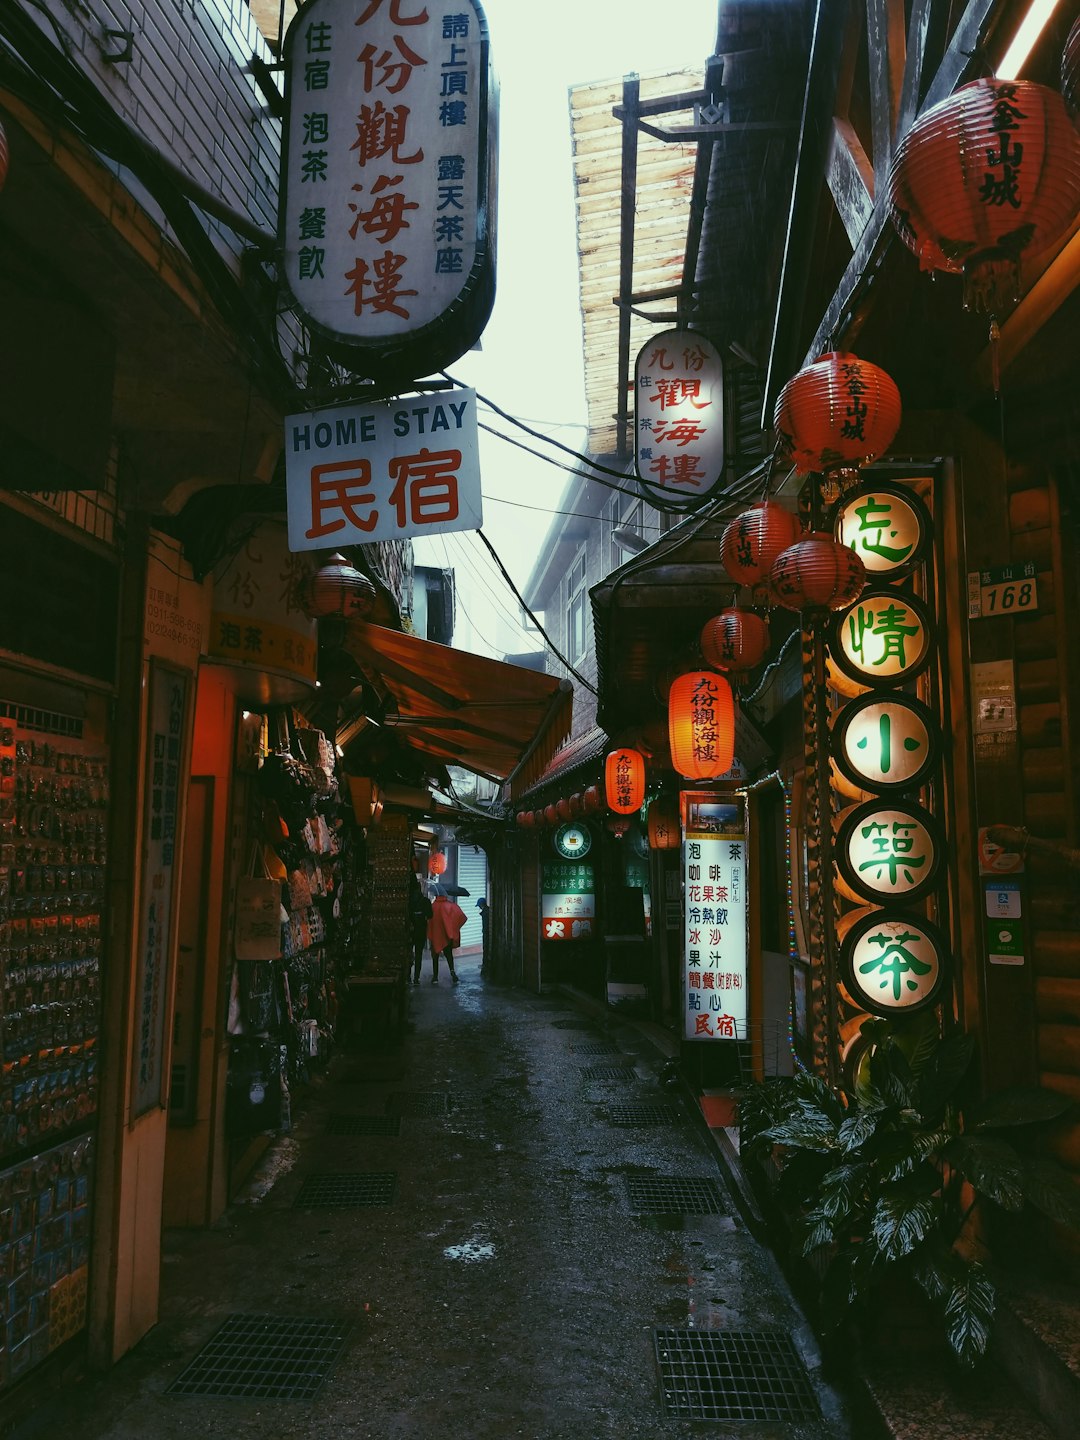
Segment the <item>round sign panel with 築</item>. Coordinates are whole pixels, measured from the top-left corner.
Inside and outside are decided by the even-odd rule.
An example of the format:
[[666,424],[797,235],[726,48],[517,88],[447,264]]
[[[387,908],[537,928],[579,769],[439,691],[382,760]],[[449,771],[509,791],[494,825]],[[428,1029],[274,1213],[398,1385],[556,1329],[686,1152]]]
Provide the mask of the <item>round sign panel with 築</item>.
[[860,920],[847,932],[841,951],[845,988],[855,1005],[883,1017],[914,1013],[937,1003],[947,982],[948,959],[944,940],[938,928],[920,915],[881,909]]
[[898,578],[920,562],[927,550],[931,534],[931,520],[925,505],[910,487],[899,485],[882,485],[843,495],[832,514],[833,535],[860,557],[871,581]]
[[558,827],[553,838],[553,844],[557,853],[567,859],[581,858],[589,852],[592,842],[590,831],[586,826],[571,823]]
[[864,591],[859,599],[835,620],[829,646],[830,654],[840,669],[860,683],[874,687],[899,685],[918,675],[928,665],[932,651],[932,632],[930,618],[922,601],[895,588]]
[[918,804],[876,799],[850,808],[840,818],[833,854],[843,880],[860,896],[883,905],[892,899],[905,904],[926,895],[935,884],[945,851],[941,827],[931,814]]
[[885,793],[918,789],[936,768],[940,753],[940,734],[937,723],[928,707],[912,696],[871,691],[837,711],[831,725],[830,751],[838,770],[859,789]]

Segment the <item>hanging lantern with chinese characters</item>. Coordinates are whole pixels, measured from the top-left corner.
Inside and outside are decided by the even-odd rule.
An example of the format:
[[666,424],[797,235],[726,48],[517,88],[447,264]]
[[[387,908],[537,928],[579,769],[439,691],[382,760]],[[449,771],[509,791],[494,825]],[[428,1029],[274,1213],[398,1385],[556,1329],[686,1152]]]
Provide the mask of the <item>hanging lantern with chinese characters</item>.
[[590,785],[582,794],[583,813],[587,815],[600,813],[603,808],[603,799],[598,785]]
[[429,875],[438,877],[444,874],[447,868],[447,858],[444,852],[437,851],[430,854],[428,865]]
[[769,633],[766,621],[754,612],[733,607],[708,620],[701,631],[700,640],[701,651],[706,663],[715,668],[738,674],[752,669],[761,662],[769,648]]
[[775,558],[799,537],[800,527],[797,517],[775,501],[765,500],[741,513],[729,522],[722,535],[720,545],[722,563],[732,580],[741,585],[754,585],[767,575]]
[[898,144],[889,178],[892,221],[903,242],[917,255],[922,269],[963,274],[964,307],[1000,317],[1020,298],[1022,257],[1042,253],[1066,232],[1080,208],[1080,141],[1058,92],[1024,80],[976,79],[920,115]]
[[898,388],[886,371],[850,353],[832,352],[824,354],[792,378],[782,389],[775,405],[774,424],[782,449],[791,458],[800,474],[852,471],[889,449],[901,421],[901,402]]
[[1061,64],[1061,91],[1066,108],[1076,127],[1080,129],[1080,17],[1074,23],[1065,42]]
[[349,619],[363,619],[372,612],[376,598],[375,587],[369,578],[353,567],[343,555],[334,554],[318,571],[307,577],[301,588],[300,597],[305,614],[314,619],[333,615]]
[[605,762],[605,791],[608,808],[619,815],[631,815],[640,809],[644,801],[645,789],[645,761],[640,751],[623,747],[609,753]]
[[778,556],[770,572],[769,581],[770,589],[780,605],[791,610],[844,610],[858,598],[866,582],[866,572],[860,557],[829,534],[822,532],[811,532]]
[[681,831],[678,802],[677,797],[664,795],[654,799],[648,808],[647,828],[649,848],[656,850],[670,850],[679,848],[681,841]]
[[725,678],[711,671],[693,671],[680,676],[671,687],[668,703],[670,747],[673,767],[677,773],[691,780],[707,780],[719,778],[731,769],[734,757],[734,705],[731,687]]

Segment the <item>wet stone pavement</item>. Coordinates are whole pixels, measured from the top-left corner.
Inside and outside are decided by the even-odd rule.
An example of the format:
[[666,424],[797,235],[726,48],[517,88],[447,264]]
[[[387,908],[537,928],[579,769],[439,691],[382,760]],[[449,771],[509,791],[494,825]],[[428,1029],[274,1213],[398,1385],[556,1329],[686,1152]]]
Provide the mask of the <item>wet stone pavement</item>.
[[[633,1024],[583,1013],[569,998],[496,988],[463,956],[460,985],[422,983],[412,991],[405,1046],[392,1056],[340,1056],[243,1194],[213,1230],[165,1235],[160,1324],[110,1372],[63,1391],[16,1434],[166,1440],[170,1437],[437,1437],[441,1440],[651,1440],[704,1435],[843,1439],[852,1433],[839,1397],[819,1380],[813,1339],[772,1259],[739,1219],[705,1130],[659,1077],[663,1056]],[[647,1106],[669,1123],[613,1125],[617,1106]],[[671,1205],[671,1183],[700,1214],[637,1213]],[[736,1401],[757,1416],[782,1413],[803,1419],[716,1419]],[[237,1380],[244,1395],[177,1393]],[[282,1379],[306,1398],[269,1398]],[[719,1337],[724,1346],[702,1366],[701,1345]],[[725,1363],[735,1375],[718,1387],[707,1376]],[[215,1336],[221,1362],[210,1365],[203,1350]],[[662,1396],[660,1361],[675,1374]]]

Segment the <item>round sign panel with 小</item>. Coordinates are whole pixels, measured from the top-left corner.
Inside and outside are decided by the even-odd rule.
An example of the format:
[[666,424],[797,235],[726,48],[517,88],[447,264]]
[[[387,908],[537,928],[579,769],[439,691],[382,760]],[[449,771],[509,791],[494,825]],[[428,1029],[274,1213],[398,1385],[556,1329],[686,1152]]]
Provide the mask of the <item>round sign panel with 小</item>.
[[904,903],[921,898],[933,888],[943,858],[944,844],[940,826],[931,814],[919,805],[878,799],[850,808],[841,818],[834,849],[835,859],[844,880],[859,895],[881,904],[891,899]]
[[831,657],[842,671],[860,683],[874,687],[899,685],[917,676],[928,665],[932,651],[932,631],[930,618],[922,601],[897,589],[865,591],[835,622],[829,645]]
[[940,751],[938,726],[929,708],[915,698],[905,695],[883,695],[871,692],[844,706],[836,715],[832,723],[830,748],[833,760],[845,777],[860,789],[883,792],[918,789],[936,767]]
[[938,928],[921,916],[890,910],[876,910],[853,926],[844,939],[841,952],[845,986],[853,1004],[882,1017],[913,1013],[936,1004],[947,980],[948,959],[944,940]]
[[894,579],[906,573],[923,558],[931,535],[931,519],[923,502],[910,487],[898,485],[880,485],[843,496],[833,512],[832,525],[834,536],[859,556],[872,580]]

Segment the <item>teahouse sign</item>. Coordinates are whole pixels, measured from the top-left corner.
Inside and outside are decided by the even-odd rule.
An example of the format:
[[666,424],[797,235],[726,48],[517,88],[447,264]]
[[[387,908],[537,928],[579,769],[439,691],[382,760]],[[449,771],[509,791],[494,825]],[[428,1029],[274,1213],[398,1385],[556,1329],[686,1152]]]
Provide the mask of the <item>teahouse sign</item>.
[[494,214],[495,88],[490,72],[488,25],[476,0],[436,9],[423,0],[308,0],[291,23],[283,46],[287,110],[283,140],[279,236],[285,281],[305,319],[353,369],[373,371],[416,377],[453,362],[475,342],[487,321],[494,298]]
[[724,463],[724,408],[723,365],[718,351],[703,335],[691,331],[671,329],[655,334],[638,353],[635,369],[635,449],[637,474],[643,481],[665,489],[702,493],[712,487],[721,475]]

